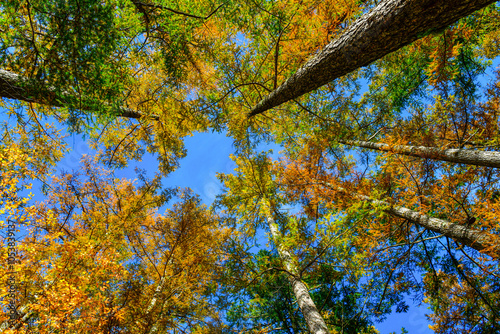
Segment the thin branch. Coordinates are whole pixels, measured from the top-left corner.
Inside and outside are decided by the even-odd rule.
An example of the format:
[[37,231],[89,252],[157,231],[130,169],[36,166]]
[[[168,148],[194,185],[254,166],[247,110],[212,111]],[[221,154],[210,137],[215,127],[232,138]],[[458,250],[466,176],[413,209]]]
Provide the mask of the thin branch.
[[[439,235],[431,237],[421,239],[417,241],[415,241],[408,243],[402,243],[394,245],[388,246],[384,248],[377,250],[377,252],[380,252],[391,248],[404,246],[411,245],[412,245],[430,240],[441,238],[445,235],[441,234],[439,234]],[[421,231],[417,237],[417,238],[421,236],[425,230],[425,228],[422,232]]]
[[137,1],[133,1],[134,4],[155,9],[160,9],[169,11],[176,14],[181,15],[192,18],[198,19],[207,20],[217,12],[224,4],[224,3],[221,4],[217,7],[210,13],[206,16],[203,17],[187,13],[167,7],[161,5],[149,4]]

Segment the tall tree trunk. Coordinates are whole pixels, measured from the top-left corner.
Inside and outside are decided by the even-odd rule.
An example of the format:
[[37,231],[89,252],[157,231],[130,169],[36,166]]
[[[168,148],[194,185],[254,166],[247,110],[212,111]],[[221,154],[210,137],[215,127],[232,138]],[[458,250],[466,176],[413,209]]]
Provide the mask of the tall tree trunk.
[[418,39],[448,26],[461,18],[494,2],[494,0],[385,0],[368,13],[357,20],[340,36],[331,42],[281,85],[262,100],[250,111],[248,117],[254,116],[283,103],[299,97],[332,81],[372,62]]
[[[0,69],[0,97],[19,100],[58,107],[66,106],[71,100],[75,100],[75,98],[64,92],[56,96],[56,90],[52,87],[45,87],[41,82],[23,77],[12,72]],[[126,107],[118,107],[118,117],[134,118],[137,119],[143,116],[140,112]],[[82,107],[83,110],[89,110],[89,108]],[[155,115],[153,119],[158,119]]]
[[305,284],[299,278],[296,262],[292,255],[281,243],[282,238],[278,227],[271,215],[267,217],[268,225],[275,244],[278,250],[279,255],[286,269],[290,274],[288,277],[299,306],[306,320],[310,333],[319,334],[328,334],[329,332],[325,322],[311,297]]
[[434,147],[398,145],[392,147],[388,144],[363,141],[338,141],[342,144],[381,151],[394,152],[398,154],[430,159],[481,166],[500,168],[500,152],[457,149],[448,149],[442,150]]
[[[394,206],[387,202],[373,199],[367,196],[359,194],[354,194],[354,196],[362,200],[370,203],[376,206],[384,206],[389,207],[384,211],[391,215],[406,219],[422,227],[441,234],[467,246],[496,258],[500,255],[500,244],[485,232],[473,229],[442,219],[434,218],[416,211],[400,206]],[[334,190],[344,193],[347,191],[343,188],[334,186],[326,182],[319,182],[322,184]]]

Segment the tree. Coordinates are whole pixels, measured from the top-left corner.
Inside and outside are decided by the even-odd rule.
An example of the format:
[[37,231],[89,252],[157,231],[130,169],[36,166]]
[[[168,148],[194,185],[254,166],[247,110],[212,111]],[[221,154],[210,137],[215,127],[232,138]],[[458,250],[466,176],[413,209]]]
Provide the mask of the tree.
[[499,160],[500,156],[500,152],[462,150],[458,149],[449,149],[441,150],[435,147],[431,147],[400,145],[393,148],[386,144],[382,143],[377,143],[362,141],[346,141],[340,143],[344,144],[354,146],[382,151],[391,151],[400,154],[423,158],[427,158],[458,163],[499,168],[500,166]]
[[[489,237],[489,235],[483,232],[465,227],[460,225],[454,224],[442,219],[434,218],[400,206],[393,206],[386,202],[371,199],[365,195],[355,194],[356,197],[371,204],[376,207],[386,207],[385,211],[390,214],[397,217],[402,218],[419,225],[427,229],[438,233],[444,236],[448,237],[473,248],[479,251],[486,251],[492,254],[492,256],[496,257],[498,253],[497,244],[496,240]],[[324,182],[319,182],[339,192],[345,193],[345,189],[340,188]]]
[[[136,187],[130,181],[116,179],[87,160],[84,164],[85,177],[68,174],[55,178],[48,194],[48,202],[27,206],[27,201],[19,201],[22,209],[11,207],[7,220],[28,226],[31,234],[16,247],[20,260],[16,269],[18,281],[23,284],[17,296],[22,305],[21,317],[13,326],[20,329],[31,328],[43,333],[63,328],[76,333],[89,331],[107,333],[119,330],[129,332],[153,332],[204,324],[204,318],[217,317],[209,311],[207,298],[213,292],[208,288],[217,274],[217,265],[222,260],[219,249],[227,235],[225,230],[217,228],[217,217],[212,216],[200,203],[199,199],[188,192],[178,194],[180,201],[163,215],[156,214],[156,209],[173,195],[172,191],[159,192],[158,180],[146,181]],[[13,159],[21,158],[11,153]]]
[[[231,329],[243,331],[258,330],[279,333],[300,333],[307,330],[307,326],[295,301],[295,297],[289,282],[289,274],[278,269],[282,267],[279,255],[275,252],[262,250],[253,255],[249,254],[245,259],[247,264],[252,263],[254,280],[246,283],[241,292],[242,296],[231,300],[228,319]],[[310,293],[313,299],[319,301],[317,307],[329,315],[325,320],[332,331],[343,331],[347,333],[376,333],[370,321],[370,317],[362,312],[360,293],[355,284],[341,278],[341,274],[330,266],[326,264],[315,266],[314,270],[302,276],[302,280],[311,288]]]
[[[111,1],[107,2],[78,0],[63,3],[56,1],[32,1],[25,3],[2,2],[2,54],[1,58],[2,66],[1,93],[3,97],[44,104],[50,106],[45,108],[39,105],[31,109],[37,118],[55,117],[62,123],[67,123],[72,131],[84,132],[104,146],[101,153],[110,165],[126,165],[129,159],[139,159],[144,152],[159,152],[160,169],[166,174],[178,166],[177,160],[185,155],[181,138],[194,131],[206,129],[206,116],[191,113],[185,100],[193,86],[188,81],[207,83],[205,70],[210,71],[210,64],[197,57],[208,44],[204,37],[203,21],[188,16],[181,10],[170,12],[168,6],[161,8],[150,8],[139,2],[125,1]],[[26,122],[27,115],[20,109],[15,113],[21,123]],[[185,73],[189,73],[190,80],[179,80]],[[133,119],[129,120],[116,120],[119,115]],[[172,105],[177,112],[169,114]],[[131,121],[143,115],[141,121]],[[199,48],[193,48],[192,44],[197,44]],[[172,33],[176,38],[169,38]]]
[[[285,271],[288,273],[288,280],[292,288],[294,295],[307,324],[308,328],[311,333],[329,333],[328,329],[323,318],[317,308],[309,293],[307,286],[302,282],[297,264],[297,260],[291,251],[283,244],[282,237],[278,226],[273,218],[276,208],[273,204],[272,193],[272,183],[266,163],[262,158],[257,157],[254,161],[250,160],[240,162],[240,174],[235,177],[227,177],[226,182],[226,186],[231,189],[237,188],[247,193],[252,193],[259,197],[255,200],[260,203],[259,211],[262,211],[268,226],[273,241],[277,249]],[[229,193],[229,197],[222,201],[229,204],[234,201]],[[244,189],[247,187],[251,187],[254,183],[258,189]]]

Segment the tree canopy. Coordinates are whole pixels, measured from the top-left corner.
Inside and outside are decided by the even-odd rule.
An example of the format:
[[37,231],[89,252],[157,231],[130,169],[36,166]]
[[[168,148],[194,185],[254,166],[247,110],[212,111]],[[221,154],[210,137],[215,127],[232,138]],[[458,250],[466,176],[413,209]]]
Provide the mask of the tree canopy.
[[[500,70],[496,68],[500,51],[500,7],[491,0],[321,0],[180,0],[34,0],[20,1],[0,0],[0,137],[0,226],[2,230],[0,332],[52,333],[378,333],[377,324],[392,312],[407,312],[410,302],[430,305],[428,318],[435,333],[495,333],[500,331],[500,182]],[[235,170],[217,174],[225,189],[208,208],[192,190],[162,185],[186,155],[183,139],[198,132],[225,132],[233,141]],[[58,164],[69,151],[66,134],[81,133],[95,154],[83,156],[78,170],[56,173]],[[116,176],[151,154],[157,158],[158,166],[151,166],[154,176],[136,168],[135,179]],[[266,143],[280,146],[279,157],[261,149]]]

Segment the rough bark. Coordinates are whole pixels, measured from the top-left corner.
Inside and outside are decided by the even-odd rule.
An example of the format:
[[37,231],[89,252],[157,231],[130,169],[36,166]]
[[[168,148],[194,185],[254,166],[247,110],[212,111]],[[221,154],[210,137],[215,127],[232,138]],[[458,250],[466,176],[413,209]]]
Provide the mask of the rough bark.
[[291,253],[280,243],[281,237],[278,225],[275,223],[273,218],[269,216],[267,220],[269,227],[280,257],[286,269],[290,274],[288,277],[299,306],[306,320],[310,333],[319,334],[325,334],[329,333],[328,329],[314,302],[311,297],[305,284],[300,280],[294,258],[293,258]]
[[398,145],[392,147],[388,144],[363,141],[338,141],[343,144],[381,151],[390,151],[399,154],[423,158],[473,165],[500,168],[500,152],[492,151],[466,150],[462,149],[448,149],[442,150],[434,147]]
[[[442,219],[434,218],[416,211],[400,206],[394,206],[387,202],[373,199],[367,196],[359,194],[354,194],[354,196],[373,205],[387,207],[386,212],[394,216],[406,219],[420,226],[443,235],[481,252],[486,253],[497,258],[500,254],[500,245],[485,232],[474,229]],[[334,186],[326,182],[319,182],[330,188],[340,192],[346,193],[345,189]]]
[[248,117],[254,116],[283,103],[299,97],[361,67],[365,66],[378,59],[418,39],[448,26],[461,18],[494,2],[493,0],[385,0],[368,13],[357,20],[338,38],[331,42],[290,77],[286,81],[257,104],[249,113]]
[[[41,82],[23,77],[12,72],[0,69],[0,97],[19,100],[58,107],[61,107],[68,104],[72,99],[70,95],[64,92],[57,95],[56,90],[52,87],[46,87]],[[126,107],[119,107],[117,116],[137,119],[143,116],[140,112]],[[89,108],[82,107],[82,110],[89,110]],[[158,119],[154,115],[153,118]]]

